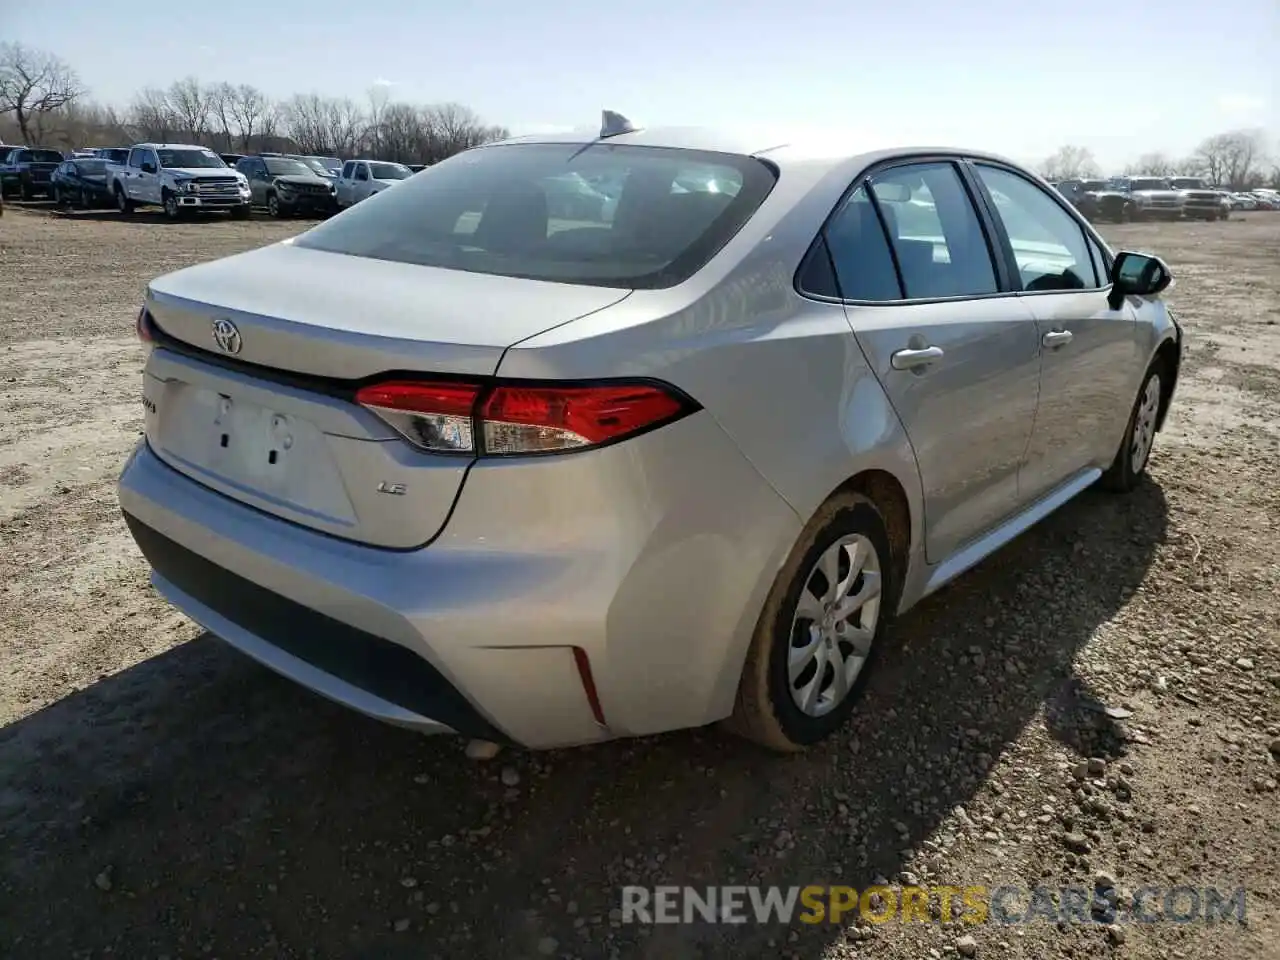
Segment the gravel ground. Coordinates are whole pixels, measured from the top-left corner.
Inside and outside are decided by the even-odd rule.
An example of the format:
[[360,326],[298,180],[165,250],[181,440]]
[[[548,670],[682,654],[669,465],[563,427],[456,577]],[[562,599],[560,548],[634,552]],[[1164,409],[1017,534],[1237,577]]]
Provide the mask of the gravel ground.
[[[121,221],[111,214],[63,216],[13,205],[0,223],[0,725],[0,955],[24,958],[473,957],[1029,957],[1236,958],[1280,956],[1280,613],[1280,214],[1253,214],[1224,223],[1106,227],[1113,245],[1163,254],[1179,278],[1170,294],[1188,331],[1190,352],[1169,428],[1157,441],[1150,481],[1129,497],[1087,494],[900,621],[857,720],[836,740],[800,757],[776,758],[710,730],[578,750],[468,762],[455,739],[428,739],[367,721],[291,686],[200,632],[154,597],[117,511],[112,481],[141,426],[132,320],[146,280],[169,269],[273,241],[301,229],[298,223]],[[1248,923],[958,925],[950,923],[638,926],[617,922],[621,884],[843,883],[862,888],[878,878],[894,883],[1112,886],[1122,905],[1140,884],[1246,887]]]

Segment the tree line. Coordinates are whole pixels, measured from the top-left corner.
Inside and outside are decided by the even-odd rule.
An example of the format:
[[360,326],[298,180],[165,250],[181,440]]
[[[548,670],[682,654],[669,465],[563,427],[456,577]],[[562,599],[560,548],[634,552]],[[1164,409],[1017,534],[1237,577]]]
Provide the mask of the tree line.
[[12,43],[0,44],[0,141],[68,149],[89,146],[119,146],[141,141],[198,143],[221,153],[284,152],[343,157],[364,155],[402,163],[434,163],[462,150],[510,135],[505,128],[484,123],[473,110],[459,103],[417,104],[393,101],[387,87],[373,87],[364,102],[308,92],[277,101],[253,85],[202,81],[192,76],[176,81],[166,88],[145,88],[125,108],[94,102],[73,68],[52,53]]
[[[1206,138],[1188,157],[1176,158],[1160,151],[1143,154],[1123,170],[1124,175],[1164,177],[1178,176],[1203,178],[1210,183],[1236,190],[1249,190],[1264,186],[1280,189],[1280,160],[1268,154],[1266,138],[1261,130],[1250,129],[1225,132]],[[1100,168],[1089,149],[1066,144],[1040,164],[1040,172],[1048,180],[1088,179],[1101,177]]]

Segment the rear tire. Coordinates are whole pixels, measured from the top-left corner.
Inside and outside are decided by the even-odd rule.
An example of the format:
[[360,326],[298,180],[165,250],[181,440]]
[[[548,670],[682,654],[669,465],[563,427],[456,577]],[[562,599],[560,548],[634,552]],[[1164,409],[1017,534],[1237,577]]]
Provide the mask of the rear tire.
[[134,212],[135,206],[132,200],[128,198],[121,187],[117,184],[114,189],[115,200],[118,211],[125,216],[130,215]]
[[1172,376],[1163,360],[1157,360],[1147,371],[1133,406],[1121,446],[1112,464],[1099,481],[1100,486],[1113,492],[1127,493],[1138,485],[1148,465],[1154,442],[1166,378]]
[[897,600],[897,578],[884,519],[875,503],[859,493],[844,493],[826,502],[804,528],[770,591],[753,636],[741,676],[734,713],[724,724],[728,730],[778,752],[796,752],[831,735],[845,723],[862,694]]

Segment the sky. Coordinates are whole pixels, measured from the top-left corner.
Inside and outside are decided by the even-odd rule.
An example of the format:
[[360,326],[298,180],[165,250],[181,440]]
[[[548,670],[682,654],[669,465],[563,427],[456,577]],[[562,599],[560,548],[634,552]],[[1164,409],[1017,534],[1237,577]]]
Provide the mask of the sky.
[[0,37],[55,52],[76,69],[95,99],[123,106],[145,85],[164,86],[181,77],[254,84],[278,99],[300,91],[367,100],[371,87],[384,86],[394,100],[464,103],[517,135],[598,124],[601,108],[617,110],[642,126],[703,125],[745,129],[770,143],[837,130],[871,149],[906,144],[969,147],[1036,163],[1066,142],[1087,147],[1108,171],[1152,150],[1185,156],[1206,136],[1237,128],[1262,128],[1280,153],[1280,3],[1275,0],[1176,0],[1137,5],[1083,0],[1052,6],[1021,0],[852,2],[848,0],[645,0],[471,0],[413,3],[390,0],[206,0],[126,7],[100,0],[0,1]]

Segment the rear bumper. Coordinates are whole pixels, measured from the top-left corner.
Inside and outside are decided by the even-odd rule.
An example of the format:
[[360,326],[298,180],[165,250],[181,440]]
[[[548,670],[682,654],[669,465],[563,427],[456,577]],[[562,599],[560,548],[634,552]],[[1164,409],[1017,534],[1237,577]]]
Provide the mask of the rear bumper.
[[[473,466],[448,524],[436,542],[421,550],[391,551],[343,541],[269,516],[208,489],[162,463],[143,442],[120,477],[120,501],[136,540],[152,566],[156,589],[196,622],[264,664],[331,699],[384,721],[431,732],[448,730],[543,749],[703,725],[730,713],[745,653],[763,600],[799,529],[799,519],[758,475],[705,412],[619,445],[585,454]],[[574,651],[585,653],[605,722],[597,722]]]

